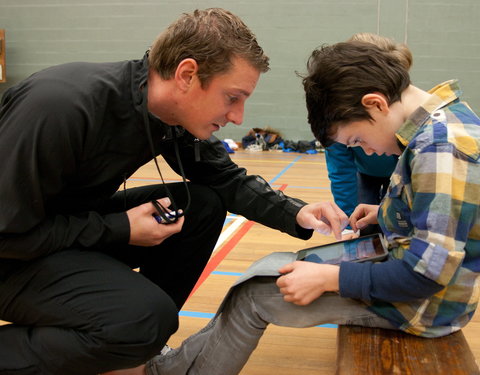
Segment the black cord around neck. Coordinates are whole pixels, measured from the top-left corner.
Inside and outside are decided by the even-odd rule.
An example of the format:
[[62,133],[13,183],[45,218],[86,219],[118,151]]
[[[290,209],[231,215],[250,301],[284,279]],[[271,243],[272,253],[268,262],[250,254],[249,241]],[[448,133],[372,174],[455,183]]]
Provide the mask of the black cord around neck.
[[157,160],[150,127],[150,122],[148,116],[148,108],[147,104],[148,96],[148,89],[147,84],[145,81],[142,94],[143,98],[142,103],[142,110],[143,120],[149,145],[157,171],[165,188],[166,193],[171,202],[171,206],[175,214],[173,217],[166,215],[170,212],[157,201],[153,200],[152,202],[162,220],[166,223],[174,223],[189,210],[191,201],[191,197],[184,171],[180,155],[176,134],[176,129],[172,127],[174,149],[182,179],[186,190],[187,198],[187,204],[181,213],[167,185],[164,180]]

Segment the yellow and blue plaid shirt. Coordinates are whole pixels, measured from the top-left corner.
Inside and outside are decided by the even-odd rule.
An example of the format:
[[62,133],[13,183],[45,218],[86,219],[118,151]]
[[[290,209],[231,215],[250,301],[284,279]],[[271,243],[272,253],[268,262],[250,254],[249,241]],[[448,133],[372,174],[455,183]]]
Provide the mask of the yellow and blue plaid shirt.
[[431,98],[414,112],[397,132],[398,141],[405,147],[392,176],[389,190],[380,207],[378,220],[391,246],[390,258],[403,260],[417,273],[444,287],[429,298],[398,302],[371,301],[371,309],[391,321],[401,329],[412,334],[428,337],[442,336],[458,330],[467,324],[476,309],[480,293],[479,285],[480,259],[480,118],[464,103],[459,100],[460,92],[456,81],[448,81],[430,90]]

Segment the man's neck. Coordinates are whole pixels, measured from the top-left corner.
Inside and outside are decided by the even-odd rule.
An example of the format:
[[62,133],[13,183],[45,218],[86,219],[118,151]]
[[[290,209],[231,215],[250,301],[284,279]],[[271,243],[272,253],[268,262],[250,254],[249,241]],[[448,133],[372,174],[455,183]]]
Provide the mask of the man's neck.
[[172,80],[163,80],[158,73],[150,69],[148,76],[148,111],[168,125],[175,125],[176,121],[173,109],[175,101],[173,97],[172,84]]

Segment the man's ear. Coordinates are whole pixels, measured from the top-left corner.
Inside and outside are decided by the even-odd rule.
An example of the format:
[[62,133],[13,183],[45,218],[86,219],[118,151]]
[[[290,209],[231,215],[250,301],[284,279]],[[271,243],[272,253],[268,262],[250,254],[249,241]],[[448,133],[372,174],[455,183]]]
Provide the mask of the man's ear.
[[385,115],[389,113],[389,107],[388,102],[386,98],[383,94],[379,93],[371,93],[365,94],[362,98],[361,103],[369,113],[376,112],[374,111],[380,112]]
[[179,88],[183,91],[188,90],[192,84],[196,75],[198,71],[198,63],[193,58],[188,58],[181,61],[178,65],[175,74],[175,80]]

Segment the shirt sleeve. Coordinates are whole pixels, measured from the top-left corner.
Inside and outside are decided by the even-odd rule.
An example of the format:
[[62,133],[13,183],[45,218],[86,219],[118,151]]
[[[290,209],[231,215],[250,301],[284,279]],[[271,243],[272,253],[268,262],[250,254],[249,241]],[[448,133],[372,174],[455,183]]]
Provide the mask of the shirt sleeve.
[[[204,184],[213,188],[222,198],[228,211],[245,216],[247,218],[302,239],[309,239],[312,235],[313,231],[299,226],[296,221],[296,216],[301,208],[306,205],[304,201],[286,196],[282,191],[274,190],[262,177],[255,175],[248,175],[246,170],[238,166],[231,160],[222,143],[215,137],[202,141],[196,141],[197,145],[189,141],[187,136],[179,140],[182,162],[186,176],[193,182]],[[162,154],[171,167],[179,174],[179,168],[177,159],[173,151],[165,147]],[[195,147],[198,147],[197,158],[195,158]]]
[[478,213],[478,198],[480,194],[478,179],[480,165],[476,161],[448,142],[424,142],[429,145],[414,152],[407,150],[402,157],[402,166],[392,178],[392,183],[379,211],[379,218],[386,235],[394,239],[389,260],[383,263],[373,264],[342,264],[340,270],[340,292],[342,296],[370,300],[377,299],[389,302],[399,302],[429,297],[455,282],[462,267],[466,267],[466,260],[476,256],[476,253],[467,254],[469,247],[469,234],[476,222]]
[[469,234],[477,220],[479,190],[478,177],[480,170],[480,165],[449,143],[442,142],[432,144],[418,152],[412,153],[407,151],[408,166],[410,169],[409,178],[393,178],[391,188],[379,212],[388,230],[401,236],[405,236],[409,241],[399,241],[393,253],[400,258],[417,273],[444,286],[449,285],[456,276],[464,261],[468,247]]
[[325,150],[326,161],[331,190],[336,204],[349,216],[351,215],[358,203],[357,198],[358,194],[357,189],[357,167],[356,167],[353,153],[345,145],[338,143],[334,143]]
[[88,212],[72,215],[50,212],[49,203],[60,191],[66,187],[76,167],[76,160],[81,156],[82,144],[85,130],[82,110],[69,101],[68,88],[43,87],[39,85],[36,89],[29,90],[27,86],[19,86],[6,92],[0,108],[0,157],[2,161],[0,193],[1,204],[0,217],[0,258],[27,260],[75,246],[89,247],[104,243],[127,242],[129,237],[129,223],[125,213],[102,215],[96,212]]
[[369,262],[361,263],[355,263],[343,262],[340,266],[340,296],[347,298],[361,299],[366,301],[379,300],[390,302],[403,302],[418,299],[423,299],[431,296],[441,290],[444,287],[416,272],[407,264],[401,260],[393,259],[382,263],[373,263]]

